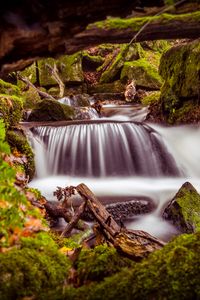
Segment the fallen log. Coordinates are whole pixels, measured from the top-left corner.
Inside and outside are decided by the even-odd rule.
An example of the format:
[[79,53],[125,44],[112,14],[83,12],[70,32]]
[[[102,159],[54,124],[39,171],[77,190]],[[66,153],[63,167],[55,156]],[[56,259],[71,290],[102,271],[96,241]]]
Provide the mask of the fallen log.
[[107,211],[105,207],[101,204],[92,192],[86,185],[82,183],[75,188],[84,201],[87,202],[87,207],[93,215],[95,220],[99,223],[99,231],[105,238],[107,240],[119,251],[124,255],[134,260],[138,260],[143,258],[152,252],[164,246],[165,244],[164,242],[158,239],[143,231],[135,230],[129,230],[125,228],[121,228]]

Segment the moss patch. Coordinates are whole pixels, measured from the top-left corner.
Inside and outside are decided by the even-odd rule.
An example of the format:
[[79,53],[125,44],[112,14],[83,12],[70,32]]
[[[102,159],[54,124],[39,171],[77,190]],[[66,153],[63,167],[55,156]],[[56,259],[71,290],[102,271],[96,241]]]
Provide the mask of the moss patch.
[[0,255],[0,297],[2,300],[13,299],[18,299],[26,296],[37,298],[38,294],[43,293],[48,290],[56,290],[63,285],[70,267],[70,263],[68,259],[58,251],[57,247],[53,240],[46,234],[42,233],[33,238],[26,238],[22,239],[20,249],[14,249],[6,253]]
[[146,106],[151,105],[157,102],[159,102],[160,95],[160,91],[156,91],[154,92],[150,92],[150,94],[142,98],[141,103]]
[[34,156],[33,152],[28,142],[26,137],[19,132],[12,131],[8,131],[6,137],[7,140],[10,146],[12,151],[13,151],[17,150],[21,155],[25,155],[25,156],[27,159],[27,164],[25,161],[24,164],[25,172],[27,176],[29,176],[30,181],[33,177],[35,173],[35,169]]
[[10,83],[6,82],[1,79],[0,80],[0,94],[7,94],[12,96],[12,95],[16,96],[20,96],[21,94],[19,87]]
[[28,120],[31,121],[55,121],[68,120],[72,120],[74,117],[74,109],[71,107],[67,105],[62,104],[56,101],[46,99],[42,101],[38,103],[37,103],[34,109],[31,113]]
[[17,124],[18,124],[22,117],[23,103],[22,97],[21,99],[20,97],[13,95],[15,96],[0,94],[0,112],[1,116],[4,120],[5,124],[7,128],[15,126]]
[[181,230],[182,232],[189,233],[196,232],[194,231],[200,230],[200,196],[193,186],[189,183],[187,182],[183,184],[183,185],[175,196],[165,209],[163,215],[165,218],[169,220]]
[[84,82],[84,79],[82,67],[82,54],[81,52],[77,52],[76,54],[70,55],[61,56],[59,59],[58,64],[57,64],[60,71],[60,76],[64,83],[80,83]]
[[148,88],[155,89],[159,89],[161,85],[162,81],[162,80],[157,71],[156,68],[151,65],[146,59],[142,58],[135,61],[129,62],[125,62],[121,73],[121,81],[126,82],[129,78],[130,80],[134,79],[136,84],[136,85]]

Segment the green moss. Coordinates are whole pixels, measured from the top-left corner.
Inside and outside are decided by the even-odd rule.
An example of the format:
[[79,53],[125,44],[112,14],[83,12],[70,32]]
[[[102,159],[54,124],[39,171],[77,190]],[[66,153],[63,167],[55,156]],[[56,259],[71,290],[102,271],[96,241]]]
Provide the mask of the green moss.
[[69,120],[73,119],[75,114],[73,108],[67,105],[62,104],[56,101],[47,99],[44,99],[44,100],[36,104],[35,108],[34,109],[31,113],[29,117],[29,121],[54,121]]
[[80,52],[78,52],[72,55],[65,55],[60,57],[57,64],[58,68],[60,72],[61,79],[62,79],[64,83],[80,83],[84,82],[84,79],[82,67],[82,53]]
[[49,68],[46,66],[49,65],[53,68],[55,63],[56,65],[57,63],[57,61],[55,59],[51,58],[46,58],[44,59],[38,60],[38,66],[39,80],[40,86],[48,87],[49,86],[53,85],[57,85],[57,82],[51,76]]
[[0,94],[0,112],[1,116],[4,120],[5,124],[7,128],[12,127],[18,124],[22,117],[23,103],[23,102],[22,98],[19,97],[14,95],[12,96],[8,95]]
[[24,164],[26,175],[29,176],[30,181],[33,177],[35,172],[34,155],[32,150],[28,142],[26,137],[19,133],[12,131],[8,131],[6,137],[9,144],[11,148],[11,150],[15,150],[15,149],[21,153],[21,154],[25,155],[27,159],[27,163]]
[[162,81],[161,77],[160,77],[156,68],[145,59],[143,58],[130,62],[125,62],[123,68],[121,72],[121,81],[126,82],[129,78],[130,80],[134,79],[137,85],[153,89],[159,89],[161,85]]
[[171,300],[178,299],[176,300],[200,299],[199,267],[200,259],[199,253],[200,249],[200,233],[190,235],[181,235],[162,249],[148,256],[148,258],[139,263],[134,264],[130,269],[122,269],[122,271],[110,277],[99,283],[86,285],[77,289],[70,288],[66,288],[64,294],[62,295],[51,294],[52,299],[94,300],[112,300],[116,299],[121,300],[156,299],[161,300],[166,299]]
[[41,101],[41,99],[38,93],[33,87],[29,87],[28,90],[27,90],[22,93],[23,95],[24,103],[23,105],[24,109],[33,109],[33,108],[36,104],[37,103],[40,101]]
[[59,98],[60,90],[61,89],[57,86],[53,86],[55,87],[51,87],[48,91],[48,95],[49,94],[55,98]]
[[119,81],[115,81],[112,83],[97,84],[92,86],[88,87],[88,91],[90,94],[101,93],[120,93],[124,92],[125,88],[125,85],[118,80]]
[[3,254],[0,254],[0,297],[2,300],[13,299],[18,299],[27,296],[37,298],[40,293],[44,293],[49,290],[55,290],[55,291],[63,286],[70,267],[70,263],[67,257],[58,252],[58,248],[51,238],[49,238],[47,234],[39,234],[33,238],[26,238],[22,239],[22,243],[19,249],[14,249]]
[[82,284],[91,281],[96,281],[98,282],[102,280],[106,277],[110,276],[120,271],[124,267],[131,267],[134,263],[130,260],[122,257],[117,253],[116,249],[112,247],[108,247],[107,245],[101,245],[96,247],[93,250],[89,249],[82,249],[77,261],[76,264],[77,271],[80,283]]
[[97,70],[99,71],[104,70],[100,78],[99,82],[102,83],[109,83],[114,81],[115,80],[120,78],[120,72],[124,64],[124,62],[133,60],[137,59],[142,56],[143,51],[142,48],[139,43],[135,43],[137,44],[126,45],[122,45],[121,48],[116,56],[111,55],[107,57],[103,65]]
[[87,29],[89,30],[91,29],[98,28],[106,30],[117,29],[132,29],[133,31],[137,31],[143,26],[147,23],[151,22],[152,23],[162,22],[163,23],[169,23],[174,19],[185,22],[193,20],[198,21],[200,20],[200,13],[198,10],[197,12],[185,14],[175,15],[167,14],[165,13],[161,15],[157,16],[137,17],[124,19],[118,18],[107,18],[106,20],[93,23],[93,24],[88,25]]
[[[35,84],[37,82],[36,67],[37,69],[36,64],[37,63],[34,63],[32,64],[24,69],[24,70],[19,72],[19,73],[22,77],[26,77],[31,83]],[[18,80],[17,85],[18,83],[18,87],[23,88],[27,85],[20,80]]]
[[82,52],[83,59],[87,62],[94,64],[97,66],[99,66],[103,64],[104,60],[104,58],[102,56],[98,55],[91,55],[86,51],[88,50],[86,50]]
[[[180,45],[172,48],[165,53],[161,58],[159,71],[165,82],[161,90],[161,94],[162,112],[165,118],[168,123],[174,123],[181,122],[181,120],[188,119],[187,113],[190,111],[191,116],[190,120],[194,115],[194,121],[199,120],[199,114],[197,109],[194,113],[190,106],[198,102],[199,94],[199,83],[200,61],[199,63],[200,48],[199,41],[194,41],[189,43]],[[184,112],[186,113],[184,116]],[[178,118],[179,120],[175,119]]]
[[18,86],[12,84],[4,81],[1,78],[0,80],[0,94],[5,94],[9,95],[19,96],[21,95],[20,88],[19,90]]
[[141,103],[146,106],[151,105],[159,101],[160,95],[160,91],[154,91],[156,92],[152,92],[148,95],[143,98],[142,97]]
[[194,187],[188,182],[185,182],[174,197],[165,209],[163,215],[164,217],[172,222],[183,232],[186,233],[192,233],[200,230],[200,196]]

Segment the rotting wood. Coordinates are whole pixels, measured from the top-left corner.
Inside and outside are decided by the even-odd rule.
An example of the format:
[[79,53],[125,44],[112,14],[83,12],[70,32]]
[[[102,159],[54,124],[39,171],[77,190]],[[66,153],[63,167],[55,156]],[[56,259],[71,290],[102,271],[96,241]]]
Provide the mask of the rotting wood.
[[134,260],[139,260],[145,257],[150,253],[163,247],[165,244],[164,242],[158,239],[143,231],[135,230],[129,230],[123,227],[123,228],[120,227],[109,213],[92,192],[86,185],[82,183],[75,188],[83,200],[84,201],[81,205],[78,211],[71,221],[67,226],[61,236],[63,236],[70,231],[77,222],[84,211],[87,206],[87,208],[93,216],[95,220],[98,224],[98,226],[95,226],[95,232],[102,236],[105,241],[112,245],[120,252],[124,255]]
[[56,99],[49,94],[43,91],[42,91],[36,87],[33,83],[31,83],[29,79],[23,76],[18,73],[17,74],[17,78],[29,86],[36,90],[39,95],[43,98],[45,98],[53,100],[57,101],[56,100]]

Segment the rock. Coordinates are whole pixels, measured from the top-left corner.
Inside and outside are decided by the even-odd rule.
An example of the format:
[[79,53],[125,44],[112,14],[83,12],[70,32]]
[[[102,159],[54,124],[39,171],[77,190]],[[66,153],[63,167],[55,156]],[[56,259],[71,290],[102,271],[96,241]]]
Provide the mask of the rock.
[[115,49],[113,54],[111,56],[107,56],[105,61],[101,68],[103,72],[100,78],[100,83],[106,83],[113,82],[116,78],[117,75],[120,76],[120,72],[124,64],[124,62],[129,61],[140,58],[142,50],[142,48],[139,43],[135,43],[128,46],[129,45],[124,45],[120,46],[120,49]]
[[36,104],[30,115],[28,119],[28,121],[55,121],[70,120],[74,119],[75,115],[74,109],[71,107],[67,105],[62,104],[57,101],[46,99]]
[[165,81],[163,86],[161,90],[161,96],[160,100],[162,104],[162,113],[166,121],[171,124],[187,123],[196,122],[200,120],[200,109],[198,105],[199,97],[199,77],[200,63],[199,59],[200,53],[200,40],[196,40],[186,44],[182,44],[173,47],[163,54],[161,58],[159,70],[160,74]]
[[192,233],[198,231],[200,228],[200,196],[194,187],[188,182],[185,182],[174,197],[170,202],[165,209],[163,213],[163,217],[173,223],[181,232],[186,233]]
[[[22,71],[19,72],[19,74],[23,77],[28,78],[29,81],[34,84],[37,82],[37,74],[36,76],[37,72],[36,71],[37,67],[35,61],[34,63],[27,67]],[[20,80],[18,80],[17,83],[20,88],[22,88],[26,86],[27,85]]]
[[94,108],[88,107],[76,107],[75,110],[75,118],[73,119],[80,120],[87,120],[98,119],[99,117],[98,113],[97,112]]
[[55,66],[53,65],[58,63],[57,62],[55,59],[51,58],[47,58],[43,59],[37,61],[38,65],[39,78],[39,82],[40,86],[46,87],[54,85],[57,85],[57,82],[51,76],[50,71],[47,66],[48,65],[52,66],[51,67]]
[[22,97],[0,94],[0,113],[2,117],[4,120],[6,128],[12,127],[18,124],[21,119],[22,119],[23,109],[23,101]]
[[123,68],[121,72],[121,80],[122,82],[126,82],[128,80],[135,80],[135,84],[138,86],[151,89],[156,90],[160,88],[162,84],[162,80],[155,66],[154,66],[145,59],[146,58],[142,58],[137,60],[129,62],[125,62]]
[[118,80],[115,81],[111,83],[100,83],[90,86],[88,86],[88,93],[91,94],[111,93],[124,93],[125,87],[125,85]]
[[60,76],[63,82],[66,83],[77,83],[79,84],[84,82],[84,77],[82,67],[82,53],[80,52],[78,52],[72,55],[65,55],[60,57],[58,62],[57,64],[58,68],[60,71]]

